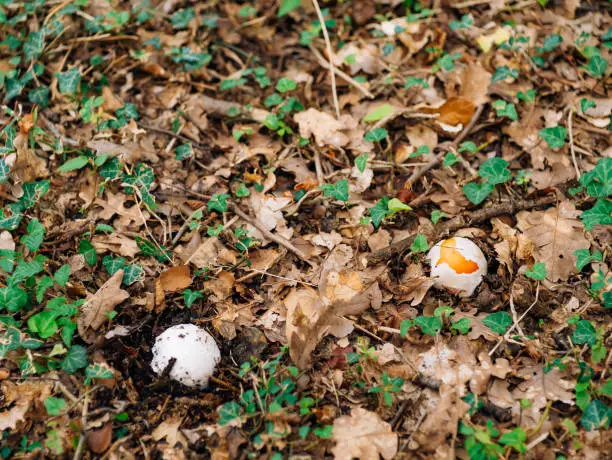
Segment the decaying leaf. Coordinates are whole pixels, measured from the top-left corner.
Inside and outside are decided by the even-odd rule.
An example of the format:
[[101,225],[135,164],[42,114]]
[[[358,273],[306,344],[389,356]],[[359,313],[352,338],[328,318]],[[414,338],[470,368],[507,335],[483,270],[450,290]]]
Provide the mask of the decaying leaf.
[[576,273],[576,257],[573,253],[578,249],[590,248],[590,244],[584,235],[584,226],[578,218],[580,213],[570,201],[562,201],[557,207],[542,211],[522,211],[517,216],[517,227],[535,244],[534,257],[535,261],[546,263],[547,279],[552,281],[567,280],[570,274]]
[[310,355],[322,338],[330,333],[339,338],[348,335],[353,329],[352,322],[343,316],[361,313],[374,302],[380,302],[379,298],[380,294],[377,282],[366,288],[357,272],[340,273],[333,271],[323,273],[319,291],[309,288],[294,289],[284,300],[284,304],[287,309],[286,336],[290,346],[290,355],[299,368],[307,368],[310,364]]
[[381,456],[385,459],[391,459],[396,455],[398,447],[398,435],[393,432],[390,424],[382,420],[376,413],[357,407],[352,410],[350,415],[339,417],[334,421],[332,439],[336,444],[332,450],[335,460],[349,460],[355,458],[365,460],[376,460]]
[[188,441],[179,428],[183,420],[184,419],[177,417],[170,417],[158,425],[152,433],[152,436],[155,441],[160,441],[164,438],[168,444],[173,447],[180,443],[186,446]]
[[128,292],[120,288],[124,275],[124,271],[120,269],[111,276],[100,288],[94,295],[90,295],[81,308],[81,312],[77,320],[78,331],[80,335],[86,342],[91,343],[95,340],[95,333],[108,319],[108,313],[112,312],[114,308],[129,297]]
[[184,290],[192,284],[192,280],[189,267],[188,265],[178,265],[180,266],[175,266],[163,272],[157,280],[161,285],[162,289],[166,292],[175,292]]

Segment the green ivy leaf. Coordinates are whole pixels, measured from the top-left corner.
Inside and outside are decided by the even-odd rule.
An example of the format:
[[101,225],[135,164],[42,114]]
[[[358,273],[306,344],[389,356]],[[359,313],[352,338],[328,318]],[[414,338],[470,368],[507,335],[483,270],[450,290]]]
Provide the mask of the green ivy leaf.
[[363,174],[367,166],[368,154],[360,154],[355,160],[355,164],[359,172]]
[[606,197],[612,195],[612,158],[601,158],[593,169],[581,175],[579,181],[586,189],[587,194],[595,198]]
[[184,29],[188,27],[190,21],[195,17],[195,13],[193,8],[184,8],[186,9],[179,10],[172,14],[169,19],[172,24],[173,29]]
[[596,225],[612,225],[612,201],[604,198],[599,198],[596,203],[592,208],[581,213],[580,217],[586,229],[590,231]]
[[33,218],[29,223],[27,227],[27,235],[22,236],[21,241],[31,252],[36,252],[39,248],[43,241],[46,231],[42,224],[41,224],[37,218]]
[[404,319],[400,324],[400,333],[401,337],[405,338],[408,332],[408,330],[415,324],[409,319]]
[[188,142],[176,147],[175,150],[175,159],[180,161],[186,159],[190,158],[193,154],[193,151],[192,144]]
[[104,266],[110,275],[112,275],[125,266],[127,262],[125,258],[121,257],[114,258],[111,256],[105,256],[102,261],[103,266]]
[[603,77],[607,68],[607,61],[599,55],[595,53],[589,60],[586,66],[582,67],[594,78],[599,78]]
[[393,212],[391,213],[395,213],[403,211],[408,211],[412,210],[412,208],[397,198],[393,198],[388,201],[388,210]]
[[466,151],[471,153],[475,153],[479,150],[478,149],[475,143],[471,141],[466,141],[462,143],[461,143],[458,149],[459,154],[460,153]]
[[426,238],[424,234],[418,234],[415,238],[411,246],[410,247],[411,252],[416,253],[424,252],[428,250],[429,249],[429,245]]
[[443,160],[443,166],[445,167],[449,167],[455,164],[460,161],[458,157],[452,152],[447,152]]
[[457,331],[462,334],[466,334],[468,333],[471,326],[471,322],[469,318],[463,318],[451,324],[451,329],[453,329]]
[[505,160],[500,158],[489,158],[479,168],[478,172],[481,177],[487,180],[488,183],[492,185],[500,184],[506,182],[512,178],[512,173],[507,168],[509,163]]
[[323,192],[325,197],[333,196],[337,200],[346,202],[349,198],[348,180],[344,179],[339,181],[334,184],[324,184],[320,185],[320,188]]
[[526,446],[526,442],[527,436],[525,432],[522,428],[516,428],[512,430],[503,434],[499,439],[500,444],[513,447],[516,451],[521,453],[525,453],[527,449]]
[[36,290],[36,298],[37,302],[42,303],[45,293],[49,288],[53,286],[53,279],[48,276],[43,276],[38,282]]
[[6,308],[10,312],[16,312],[20,310],[27,305],[28,299],[27,293],[22,289],[18,287],[12,286],[0,288],[0,310]]
[[539,281],[543,281],[546,277],[547,273],[546,266],[543,262],[537,262],[533,264],[532,269],[528,269],[525,273],[525,276],[532,279]]
[[579,320],[572,334],[572,339],[573,343],[578,344],[587,344],[591,346],[595,345],[597,341],[597,336],[596,329],[590,321],[586,320]]
[[507,117],[514,121],[518,120],[518,116],[515,105],[511,103],[509,103],[504,100],[498,100],[494,102],[493,106],[496,110],[497,115],[501,117]]
[[216,211],[222,213],[226,212],[228,209],[228,205],[227,201],[230,197],[230,195],[223,193],[217,193],[212,196],[211,200],[207,203],[207,208],[209,212]]
[[278,18],[282,17],[286,15],[300,6],[301,2],[301,0],[283,0],[283,2],[280,7],[277,13]]
[[434,225],[436,225],[442,217],[447,217],[447,214],[439,210],[433,210],[431,214],[431,220]]
[[406,89],[410,88],[414,86],[421,86],[424,88],[429,88],[429,84],[428,83],[425,79],[416,77],[408,77],[405,82],[404,88]]
[[278,82],[275,88],[279,93],[283,93],[292,91],[296,89],[297,85],[297,84],[294,80],[287,78],[282,77]]
[[29,209],[35,205],[37,201],[41,198],[48,192],[50,185],[50,181],[44,180],[45,181],[32,182],[28,182],[23,184],[22,188],[23,194],[19,201],[24,210]]
[[370,122],[375,122],[392,115],[395,111],[394,107],[389,104],[382,104],[369,112],[362,120],[367,123]]
[[556,126],[554,127],[544,128],[539,131],[539,136],[545,140],[550,148],[555,149],[564,147],[567,132],[566,128],[562,126]]
[[592,100],[585,98],[580,99],[580,104],[581,110],[584,114],[588,109],[596,107],[596,103]]
[[393,212],[388,209],[389,197],[383,197],[377,202],[375,206],[369,209],[372,222],[375,228],[379,227],[385,217]]
[[593,431],[603,427],[607,429],[610,425],[610,421],[612,417],[612,408],[609,407],[600,400],[593,400],[587,407],[581,419],[582,426],[588,431]]
[[433,316],[417,316],[414,321],[415,325],[420,327],[423,334],[435,336],[442,328],[442,322],[440,318]]
[[59,90],[61,94],[75,94],[78,90],[81,79],[81,71],[76,67],[74,67],[69,70],[65,72],[55,74],[58,80],[59,86]]
[[31,90],[30,90],[28,94],[28,98],[31,103],[36,104],[41,108],[45,108],[48,106],[50,98],[50,89],[44,86],[40,86]]
[[38,255],[35,259],[27,262],[20,262],[11,276],[8,278],[7,283],[9,285],[14,285],[19,283],[43,271],[44,267],[43,263],[47,260],[44,256]]
[[487,326],[494,332],[500,334],[504,334],[509,326],[512,325],[512,319],[510,315],[506,312],[499,312],[493,313],[487,316],[483,319],[483,323]]
[[57,332],[59,328],[57,322],[56,323],[57,316],[54,312],[48,311],[43,311],[29,318],[27,323],[30,331],[38,334],[43,339],[49,338]]
[[85,385],[89,385],[93,379],[109,379],[113,377],[113,372],[107,367],[103,365],[99,364],[89,364],[85,370],[85,374],[86,378],[84,382]]
[[9,166],[3,158],[0,158],[0,184],[1,184],[5,182],[9,179],[9,174],[10,170]]
[[87,349],[79,345],[73,345],[68,351],[67,356],[61,361],[60,366],[62,370],[69,374],[73,374],[80,369],[84,368],[88,365],[87,356]]
[[140,265],[136,264],[130,264],[132,265],[127,265],[123,268],[124,270],[123,284],[127,286],[131,285],[133,283],[142,279],[144,271]]
[[239,417],[241,412],[241,406],[235,401],[231,401],[221,406],[218,410],[219,416],[219,425],[223,426],[227,424],[233,420]]
[[325,425],[325,426],[314,429],[313,432],[315,435],[322,439],[330,439],[332,435],[333,431],[333,426],[331,425]]
[[368,142],[379,142],[387,137],[388,133],[387,129],[382,128],[378,127],[380,128],[375,128],[365,133],[364,139]]
[[44,404],[47,411],[48,415],[53,416],[59,415],[64,408],[66,407],[66,403],[65,399],[61,398],[57,398],[50,396],[44,400]]
[[602,261],[603,257],[602,252],[598,251],[593,254],[590,253],[589,249],[579,249],[575,251],[574,250],[573,254],[577,259],[576,264],[576,268],[579,272],[588,264],[593,261]]
[[65,264],[57,270],[54,274],[54,281],[58,284],[63,287],[65,286],[69,278],[71,271],[70,266],[69,264]]
[[202,293],[198,291],[193,291],[189,289],[185,289],[183,292],[184,301],[187,308],[190,308],[197,299],[202,298],[204,297]]
[[236,197],[240,198],[249,196],[251,192],[250,191],[245,185],[244,183],[240,183],[240,184],[235,193]]
[[95,247],[88,241],[88,240],[84,239],[79,241],[79,249],[78,253],[83,255],[88,265],[92,266],[96,264],[98,259]]
[[469,200],[471,202],[476,205],[477,205],[484,201],[493,190],[494,186],[487,182],[480,184],[474,182],[470,182],[462,187],[463,192]]
[[89,158],[83,155],[69,160],[59,167],[58,170],[60,172],[67,172],[81,169],[89,164]]
[[44,49],[44,34],[42,30],[30,32],[27,39],[24,43],[22,48],[25,56],[28,60],[33,60],[38,58],[42,53]]
[[557,34],[552,34],[547,36],[544,40],[543,46],[535,48],[538,53],[545,53],[553,51],[555,48],[563,42],[563,40],[561,36]]

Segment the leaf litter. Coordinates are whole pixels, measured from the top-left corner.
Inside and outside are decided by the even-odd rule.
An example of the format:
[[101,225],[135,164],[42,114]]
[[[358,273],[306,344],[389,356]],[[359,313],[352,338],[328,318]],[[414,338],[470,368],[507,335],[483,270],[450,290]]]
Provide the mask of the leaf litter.
[[[0,2],[0,92],[3,106],[0,118],[0,455],[87,458],[282,458],[293,456],[316,458],[605,458],[610,449],[611,399],[610,348],[612,189],[610,67],[612,43],[612,3],[580,1],[489,2],[256,0],[249,2],[145,2]],[[189,322],[208,329],[221,346],[222,361],[207,391],[189,389],[150,369],[152,342],[165,328]],[[454,236],[470,237],[485,254],[490,269],[473,297],[461,298],[435,287],[425,254],[439,240]]]

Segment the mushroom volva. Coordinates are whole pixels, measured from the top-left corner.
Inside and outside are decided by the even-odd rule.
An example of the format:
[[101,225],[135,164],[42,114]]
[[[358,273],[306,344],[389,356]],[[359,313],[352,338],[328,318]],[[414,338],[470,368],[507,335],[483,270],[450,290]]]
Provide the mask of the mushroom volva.
[[169,374],[170,378],[190,387],[206,388],[211,377],[220,359],[220,351],[214,339],[207,331],[193,324],[181,324],[169,328],[157,337],[153,349],[153,358],[150,366],[157,375],[161,375],[169,364],[171,360],[175,360]]
[[428,254],[428,258],[431,265],[431,276],[434,280],[435,286],[446,289],[462,297],[471,296],[482,280],[483,276],[487,273],[487,261],[480,248],[468,238],[458,237],[453,237],[441,241],[431,248]]

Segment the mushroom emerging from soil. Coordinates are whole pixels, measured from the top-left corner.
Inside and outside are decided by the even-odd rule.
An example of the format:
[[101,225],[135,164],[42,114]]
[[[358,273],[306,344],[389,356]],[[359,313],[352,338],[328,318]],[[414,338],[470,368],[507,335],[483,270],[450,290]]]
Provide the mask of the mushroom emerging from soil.
[[168,366],[172,365],[169,375],[170,378],[190,387],[206,388],[211,377],[220,359],[220,351],[214,339],[207,331],[192,324],[181,324],[169,328],[157,337],[153,349],[153,358],[150,366],[157,375],[162,375]]
[[462,297],[470,297],[481,282],[483,277],[487,272],[487,262],[483,253],[477,245],[467,238],[459,237],[453,237],[439,242],[429,251],[428,258],[431,265],[431,275],[437,287],[446,289]]

